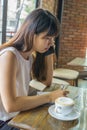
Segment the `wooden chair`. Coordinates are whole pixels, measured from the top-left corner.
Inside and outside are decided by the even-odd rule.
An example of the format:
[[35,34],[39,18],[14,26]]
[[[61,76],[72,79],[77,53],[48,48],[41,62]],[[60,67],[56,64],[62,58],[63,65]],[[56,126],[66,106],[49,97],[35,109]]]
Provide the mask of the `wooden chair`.
[[55,83],[61,85],[69,85],[69,83],[63,80],[57,78],[53,78],[52,81],[52,83]]
[[72,85],[77,86],[78,86],[78,80],[79,72],[74,70],[62,68],[56,68],[53,72],[53,77],[60,79],[67,80],[71,80],[72,81]]

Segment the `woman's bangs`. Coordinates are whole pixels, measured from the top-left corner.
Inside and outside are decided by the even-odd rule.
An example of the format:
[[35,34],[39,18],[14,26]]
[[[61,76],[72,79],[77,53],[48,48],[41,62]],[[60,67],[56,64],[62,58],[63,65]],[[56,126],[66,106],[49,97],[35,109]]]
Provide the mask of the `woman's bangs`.
[[51,24],[48,29],[47,36],[58,36],[58,31],[59,33],[58,28],[55,24],[53,25]]

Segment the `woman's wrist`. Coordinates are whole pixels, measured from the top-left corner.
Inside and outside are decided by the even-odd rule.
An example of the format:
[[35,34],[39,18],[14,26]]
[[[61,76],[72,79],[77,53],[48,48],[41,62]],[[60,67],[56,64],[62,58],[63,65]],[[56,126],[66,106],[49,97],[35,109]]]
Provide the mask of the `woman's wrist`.
[[47,94],[48,103],[51,103],[52,101],[51,94],[49,94],[51,93]]

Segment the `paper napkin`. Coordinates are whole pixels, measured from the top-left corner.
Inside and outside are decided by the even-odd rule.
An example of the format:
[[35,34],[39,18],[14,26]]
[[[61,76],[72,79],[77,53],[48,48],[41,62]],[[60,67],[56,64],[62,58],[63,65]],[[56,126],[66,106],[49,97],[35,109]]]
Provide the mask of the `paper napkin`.
[[47,86],[42,83],[34,79],[30,81],[29,85],[34,88],[40,91],[43,91],[46,87]]

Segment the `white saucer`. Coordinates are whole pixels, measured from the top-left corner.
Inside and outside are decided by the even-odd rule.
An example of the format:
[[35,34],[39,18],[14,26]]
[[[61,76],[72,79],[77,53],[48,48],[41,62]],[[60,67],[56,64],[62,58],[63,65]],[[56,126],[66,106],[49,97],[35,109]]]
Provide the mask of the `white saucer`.
[[67,121],[74,120],[80,117],[80,113],[75,110],[74,108],[71,113],[67,115],[62,115],[55,112],[55,105],[51,105],[48,110],[49,114],[53,117],[60,120]]

